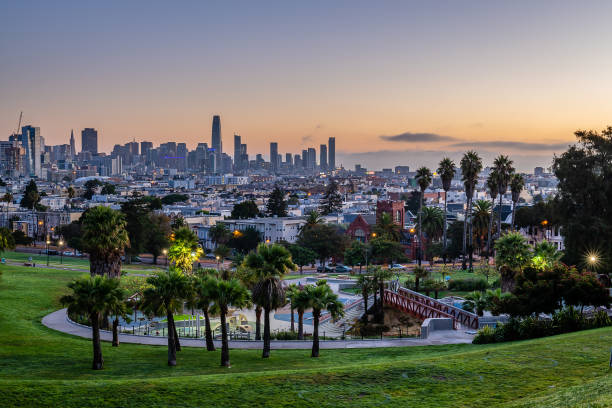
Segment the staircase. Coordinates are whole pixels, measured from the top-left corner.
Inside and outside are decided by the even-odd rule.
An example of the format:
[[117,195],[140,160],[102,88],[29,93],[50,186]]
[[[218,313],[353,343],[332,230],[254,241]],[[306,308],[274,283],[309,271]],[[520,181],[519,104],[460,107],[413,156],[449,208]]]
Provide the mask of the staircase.
[[[331,319],[324,320],[319,327],[320,336],[333,337],[341,337],[346,329],[347,331],[352,325],[355,320],[361,318],[365,311],[364,305],[362,299],[360,301],[350,304],[345,309],[345,316],[336,322]],[[368,299],[368,305],[372,305],[374,297],[371,295]]]

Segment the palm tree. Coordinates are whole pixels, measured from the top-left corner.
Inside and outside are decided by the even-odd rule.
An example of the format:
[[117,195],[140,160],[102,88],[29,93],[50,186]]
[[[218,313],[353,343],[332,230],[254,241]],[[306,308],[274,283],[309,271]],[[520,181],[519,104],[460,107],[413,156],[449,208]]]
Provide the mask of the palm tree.
[[372,277],[368,275],[359,275],[357,283],[357,286],[361,291],[362,296],[364,304],[364,318],[367,314],[368,310],[368,301],[369,295],[374,288],[374,282]]
[[188,298],[190,289],[189,280],[186,275],[175,269],[172,269],[166,272],[160,272],[146,279],[150,286],[143,291],[140,308],[143,312],[157,316],[166,316],[168,329],[168,366],[176,366],[176,351],[180,349],[180,345],[176,331],[173,314],[183,309],[183,301]]
[[498,176],[494,169],[489,175],[486,182],[489,193],[491,197],[491,210],[488,229],[487,246],[487,265],[492,251],[492,240],[491,242],[492,234],[493,222],[494,214],[495,200],[498,194],[498,185],[497,180]]
[[119,280],[97,275],[73,281],[67,286],[72,290],[71,294],[63,296],[59,301],[65,306],[67,306],[69,314],[87,314],[92,328],[93,360],[92,369],[99,370],[103,368],[103,359],[100,338],[100,323],[104,315],[116,305],[122,302],[125,296],[124,292],[119,286]]
[[444,262],[446,262],[447,238],[447,194],[450,189],[452,180],[455,175],[455,164],[450,158],[446,157],[440,161],[437,171],[440,176],[442,183],[443,189],[445,192],[444,218],[443,237],[443,242]]
[[514,173],[513,161],[509,159],[509,157],[505,155],[499,155],[494,161],[494,168],[497,175],[499,200],[498,229],[497,233],[498,239],[501,235],[502,199],[507,190],[513,171]]
[[476,236],[481,250],[484,245],[484,238],[488,231],[489,223],[492,211],[491,203],[486,200],[477,200],[474,204],[472,210],[473,214],[472,216],[474,232]]
[[6,203],[6,218],[7,228],[11,229],[8,217],[8,215],[10,203],[12,203],[14,197],[12,196],[14,195],[9,192],[8,192],[4,194],[1,201]]
[[297,311],[298,315],[298,340],[303,340],[304,338],[303,323],[303,319],[305,311],[310,307],[310,300],[308,294],[303,288],[298,293],[293,302],[293,305]]
[[112,324],[112,347],[119,347],[118,327],[119,323],[119,316],[125,321],[130,321],[131,308],[128,306],[128,302],[122,301],[120,302],[115,302],[110,305],[108,310],[109,314],[115,317]]
[[168,251],[168,259],[171,264],[180,269],[183,273],[188,274],[192,273],[193,269],[193,263],[200,258],[203,252],[202,248],[198,244],[197,236],[187,227],[180,227],[171,237],[172,244]]
[[214,270],[204,271],[203,276],[199,276],[195,278],[193,283],[194,287],[194,304],[201,311],[204,316],[205,324],[205,338],[207,351],[215,351],[215,348],[212,335],[210,320],[210,307],[213,300],[213,296],[216,286],[214,275]]
[[488,304],[488,299],[486,295],[479,291],[475,291],[470,293],[465,296],[466,301],[464,302],[462,306],[464,310],[473,311],[475,310],[478,316],[483,316],[483,313]]
[[[466,261],[467,241],[467,237],[471,236],[471,211],[473,194],[474,194],[479,174],[483,167],[481,157],[474,151],[467,151],[464,155],[461,160],[460,164],[462,172],[462,179],[466,196],[466,213],[464,217],[463,250],[462,269],[467,269]],[[472,241],[470,237],[470,271],[472,268]],[[470,221],[470,230],[469,235],[467,226],[468,218]]]
[[420,280],[423,279],[427,278],[429,275],[429,271],[425,268],[421,266],[416,266],[413,271],[415,278],[415,291],[418,293],[420,284]]
[[231,236],[231,234],[226,224],[222,223],[218,223],[211,227],[209,231],[211,241],[217,245],[222,245],[227,244]]
[[443,233],[444,219],[444,215],[442,210],[436,207],[431,207],[425,206],[422,210],[422,229],[431,241],[438,240]]
[[223,280],[215,279],[212,288],[211,296],[220,314],[220,318],[222,339],[221,366],[230,368],[229,349],[227,327],[226,318],[230,306],[240,308],[247,306],[249,302],[249,292],[238,279],[233,278],[228,280]]
[[510,188],[512,196],[512,200],[513,204],[512,209],[512,218],[511,225],[512,229],[514,229],[515,223],[515,218],[516,206],[520,197],[520,194],[524,188],[525,182],[524,178],[522,174],[512,174],[510,181]]
[[252,252],[244,259],[244,266],[254,271],[258,279],[257,283],[253,286],[252,295],[254,303],[262,307],[264,311],[264,334],[263,339],[264,343],[262,357],[268,359],[270,352],[270,311],[282,306],[285,302],[285,294],[280,278],[289,270],[296,270],[297,266],[292,262],[290,252],[284,247],[277,244],[267,245],[262,243],[258,247],[256,252]]
[[415,178],[419,185],[421,194],[420,197],[420,204],[418,218],[419,230],[418,232],[419,236],[418,259],[418,264],[421,265],[422,251],[423,236],[422,235],[422,223],[421,221],[425,190],[428,188],[431,183],[432,179],[432,175],[430,170],[426,167],[422,167],[417,170]]
[[85,212],[82,218],[82,226],[83,232],[82,239],[85,250],[89,253],[90,263],[90,275],[107,275],[111,277],[120,277],[121,273],[121,256],[126,246],[129,246],[129,238],[126,229],[126,222],[122,213],[103,206],[97,206]]
[[291,320],[291,327],[290,329],[292,333],[295,332],[295,321],[294,314],[295,304],[295,300],[300,292],[300,288],[295,284],[291,284],[287,287],[286,292],[286,296],[290,304]]
[[310,211],[306,219],[305,225],[301,228],[305,229],[322,223],[323,221],[321,216],[319,212],[315,210],[311,210],[313,211]]
[[321,280],[315,285],[308,285],[305,290],[310,301],[310,307],[312,307],[313,319],[313,343],[311,357],[319,357],[319,322],[322,310],[327,310],[331,315],[334,320],[338,319],[344,315],[344,310],[343,303],[338,298],[337,294],[335,294],[325,280]]
[[373,289],[378,290],[379,294],[379,305],[378,305],[381,318],[385,316],[383,314],[384,286],[385,282],[391,278],[392,274],[391,270],[382,268],[378,268],[373,272],[373,277],[376,287]]
[[377,221],[377,223],[374,228],[374,232],[379,236],[389,240],[395,241],[399,241],[400,237],[400,226],[395,223],[390,213],[383,212]]

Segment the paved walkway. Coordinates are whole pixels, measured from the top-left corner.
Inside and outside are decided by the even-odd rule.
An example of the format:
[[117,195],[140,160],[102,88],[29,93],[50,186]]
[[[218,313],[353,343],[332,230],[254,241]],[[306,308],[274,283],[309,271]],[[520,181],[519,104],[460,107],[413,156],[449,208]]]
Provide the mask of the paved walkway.
[[[343,340],[321,341],[319,346],[323,349],[364,348],[399,347],[451,344],[471,343],[473,336],[459,330],[433,332],[427,339],[359,340]],[[67,316],[66,309],[61,309],[44,317],[42,323],[47,327],[62,332],[85,338],[91,338],[91,328],[70,321]],[[150,345],[167,346],[167,338],[154,336],[144,336],[125,334],[119,334],[119,342]],[[303,341],[280,341],[272,340],[271,349],[310,349],[312,344],[311,340]],[[229,341],[229,347],[235,349],[259,349],[263,346],[261,341]],[[205,347],[204,339],[181,338],[181,345],[188,347]],[[101,329],[101,340],[112,342],[112,332]],[[215,340],[215,346],[221,347],[220,340]]]

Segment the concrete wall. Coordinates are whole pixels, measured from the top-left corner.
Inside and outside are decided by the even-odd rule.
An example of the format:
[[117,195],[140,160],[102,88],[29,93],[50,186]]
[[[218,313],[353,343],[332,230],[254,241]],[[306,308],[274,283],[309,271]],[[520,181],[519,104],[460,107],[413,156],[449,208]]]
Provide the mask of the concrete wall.
[[427,339],[430,334],[434,331],[447,330],[453,330],[453,320],[450,318],[426,318],[421,327],[421,339]]

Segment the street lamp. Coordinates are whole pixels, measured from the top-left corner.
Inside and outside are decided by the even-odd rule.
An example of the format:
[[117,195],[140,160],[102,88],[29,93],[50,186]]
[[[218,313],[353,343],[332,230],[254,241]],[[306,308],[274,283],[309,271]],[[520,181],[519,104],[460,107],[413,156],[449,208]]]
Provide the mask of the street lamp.
[[63,264],[63,254],[62,247],[64,243],[63,244],[63,240],[60,240],[58,243],[60,254],[60,264]]
[[47,261],[47,268],[49,265],[49,247],[50,243],[51,243],[49,239],[47,239],[46,241],[46,245]]
[[217,264],[217,270],[221,269],[220,268],[220,261],[221,257],[218,255],[216,256]]
[[166,249],[163,249],[162,252],[165,258],[165,265],[168,266],[168,262],[167,251]]

